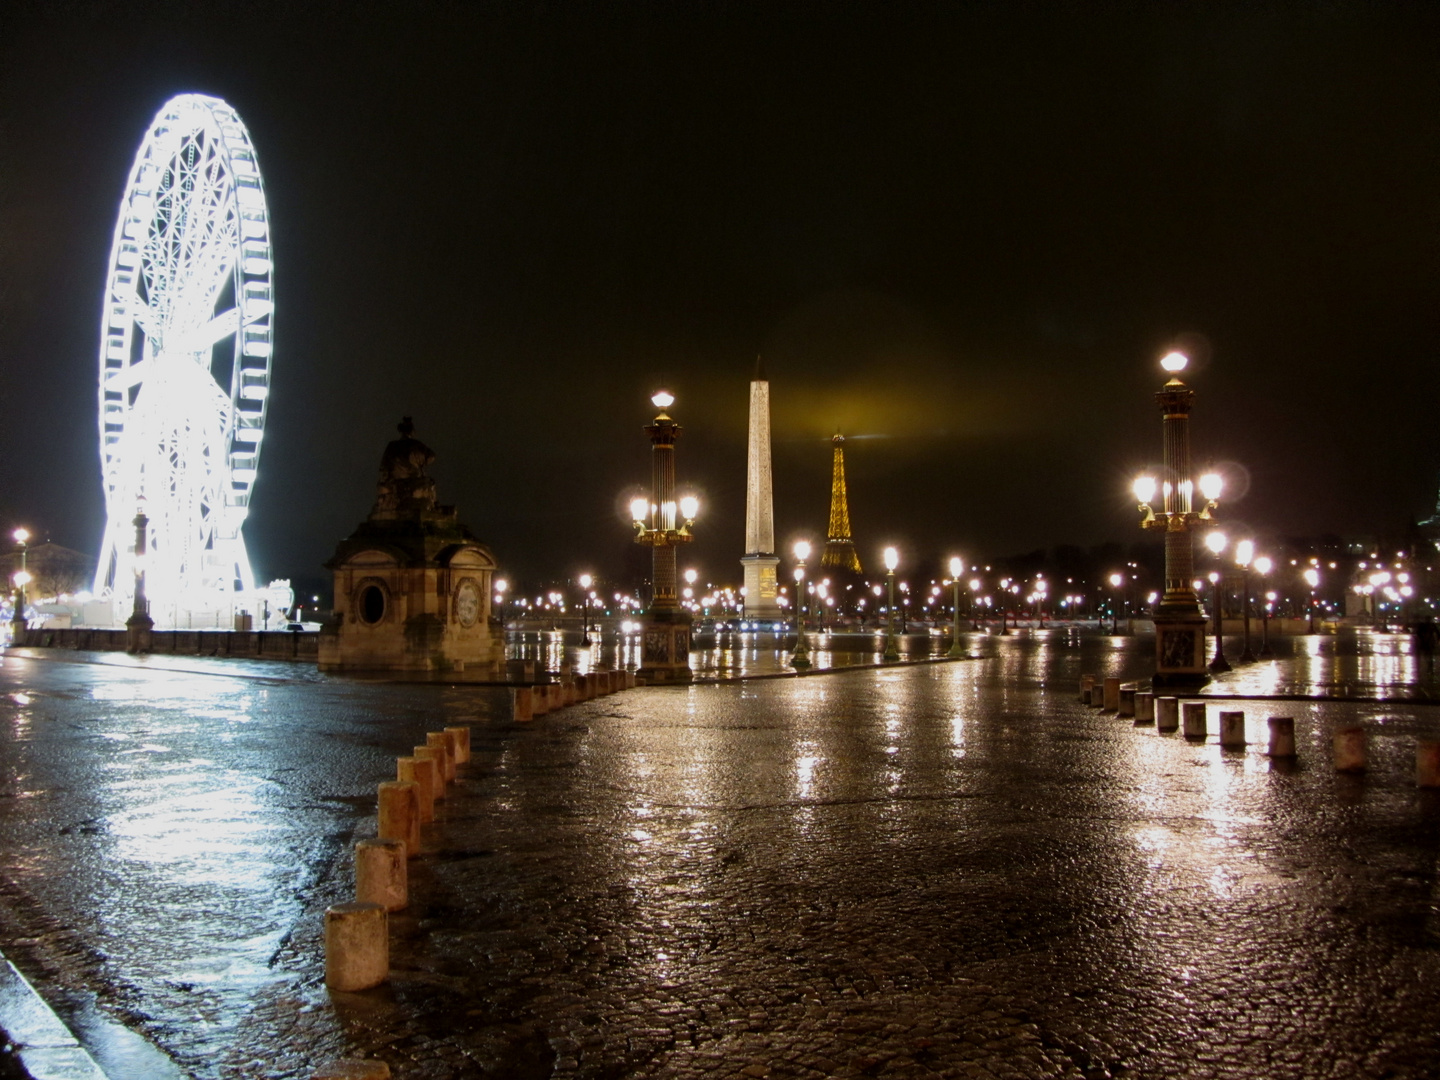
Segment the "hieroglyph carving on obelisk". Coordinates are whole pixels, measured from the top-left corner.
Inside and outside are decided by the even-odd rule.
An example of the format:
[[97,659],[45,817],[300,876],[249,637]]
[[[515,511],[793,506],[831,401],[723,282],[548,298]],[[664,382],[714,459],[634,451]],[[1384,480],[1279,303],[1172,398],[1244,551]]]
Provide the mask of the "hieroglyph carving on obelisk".
[[777,570],[780,560],[774,553],[774,536],[769,393],[769,383],[757,358],[756,374],[750,385],[750,394],[745,555],[741,559],[746,590],[744,607],[745,619],[778,620],[783,616],[778,603]]

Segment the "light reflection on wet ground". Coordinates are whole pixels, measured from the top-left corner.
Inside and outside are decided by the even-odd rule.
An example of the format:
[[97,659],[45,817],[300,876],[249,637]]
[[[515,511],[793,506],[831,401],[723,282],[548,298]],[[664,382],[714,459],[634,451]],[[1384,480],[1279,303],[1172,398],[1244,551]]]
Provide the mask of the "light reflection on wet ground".
[[[870,1075],[891,1061],[923,1076],[975,1068],[993,1075],[1201,1075],[1233,1076],[1428,1075],[1440,1059],[1436,910],[1440,801],[1413,789],[1413,738],[1440,733],[1435,710],[1375,703],[1215,701],[1209,709],[1242,707],[1255,745],[1271,712],[1294,715],[1302,753],[1298,767],[1163,735],[1077,704],[1079,674],[1144,675],[1153,639],[1050,632],[968,638],[975,660],[794,679],[630,692],[572,708],[524,728],[507,722],[500,689],[348,683],[265,665],[99,667],[7,657],[0,667],[0,933],[5,951],[67,993],[96,992],[104,1009],[152,1037],[196,1076],[305,1076],[320,1057],[358,1050],[388,1059],[400,1077],[689,1075],[764,1066],[772,1076]],[[415,908],[395,919],[395,979],[384,991],[331,998],[320,985],[319,912],[349,894],[349,843],[371,829],[374,786],[427,728],[473,722],[477,757],[414,865]],[[1355,648],[1268,665],[1276,685],[1390,671],[1395,653]],[[1373,727],[1371,773],[1339,778],[1325,767],[1330,732],[1357,719]]]

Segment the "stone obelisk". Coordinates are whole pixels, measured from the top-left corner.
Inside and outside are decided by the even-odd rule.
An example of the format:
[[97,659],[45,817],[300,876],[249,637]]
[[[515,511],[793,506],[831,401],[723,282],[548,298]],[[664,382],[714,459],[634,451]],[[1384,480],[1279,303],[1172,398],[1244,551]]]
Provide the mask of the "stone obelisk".
[[744,614],[746,619],[778,620],[783,616],[778,603],[777,569],[780,560],[774,553],[774,540],[769,385],[758,357],[755,374],[750,386],[750,395],[745,555],[741,558],[745,589]]

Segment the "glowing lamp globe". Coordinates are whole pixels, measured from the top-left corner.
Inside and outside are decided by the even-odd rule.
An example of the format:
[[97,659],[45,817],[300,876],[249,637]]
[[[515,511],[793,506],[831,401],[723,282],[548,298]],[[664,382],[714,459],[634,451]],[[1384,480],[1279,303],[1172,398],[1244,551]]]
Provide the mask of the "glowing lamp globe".
[[1223,489],[1223,480],[1219,474],[1211,472],[1202,475],[1199,479],[1199,485],[1202,495],[1210,502],[1218,501]]
[[672,405],[675,399],[673,394],[663,388],[652,395],[652,403],[658,408],[663,410]]
[[1172,374],[1176,374],[1185,369],[1188,364],[1188,356],[1178,351],[1172,351],[1164,356],[1160,362],[1163,369]]
[[1155,479],[1148,475],[1141,475],[1134,480],[1132,490],[1139,503],[1143,505],[1148,505],[1153,501],[1157,488]]
[[892,572],[898,567],[898,550],[894,547],[886,547],[883,553],[883,561],[888,571]]
[[14,530],[12,535],[17,544],[25,545],[30,537],[29,531],[22,527]]
[[643,522],[647,519],[649,513],[650,505],[648,500],[644,498],[636,498],[630,501],[630,511],[633,521],[638,523]]
[[1319,581],[1319,574],[1316,569],[1311,568],[1304,571],[1303,578],[1312,589],[1318,587]]
[[1255,558],[1254,565],[1255,569],[1263,576],[1268,574],[1274,565],[1272,561],[1269,557],[1263,556]]
[[1254,556],[1254,542],[1248,539],[1239,541],[1236,546],[1235,553],[1237,565],[1244,567],[1250,564]]
[[964,567],[962,559],[958,557],[952,557],[949,562],[949,568],[952,579],[958,580],[963,573]]
[[698,514],[699,504],[699,500],[694,496],[684,496],[679,500],[679,504],[682,517],[686,521],[693,521]]
[[796,559],[802,562],[809,558],[811,547],[809,541],[801,540],[794,543],[793,550]]
[[1117,588],[1123,583],[1123,577],[1119,573],[1115,573],[1109,576],[1109,581],[1112,586]]
[[590,589],[593,579],[591,575],[587,574],[581,574],[578,580],[581,587],[586,590]]

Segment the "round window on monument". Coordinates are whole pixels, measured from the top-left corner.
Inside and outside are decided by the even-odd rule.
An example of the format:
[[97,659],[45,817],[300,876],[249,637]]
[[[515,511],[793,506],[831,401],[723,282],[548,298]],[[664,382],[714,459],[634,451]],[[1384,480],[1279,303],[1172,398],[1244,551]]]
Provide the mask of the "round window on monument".
[[383,590],[378,585],[367,585],[360,593],[358,606],[361,619],[368,624],[376,624],[384,617],[386,602]]

